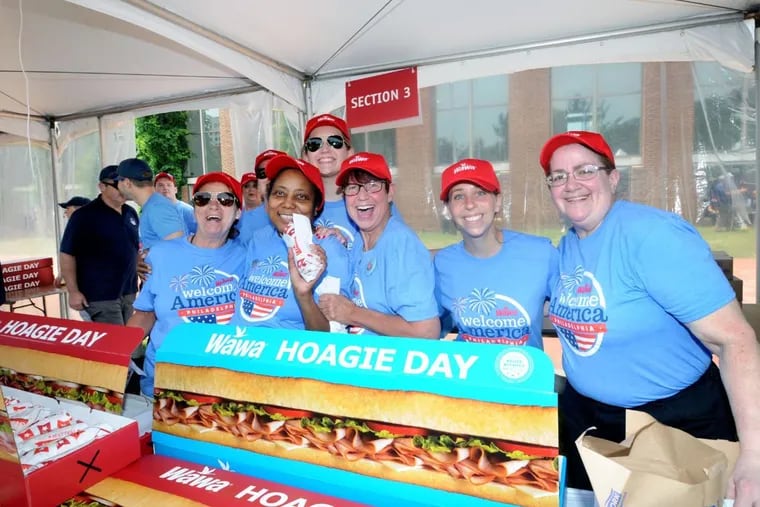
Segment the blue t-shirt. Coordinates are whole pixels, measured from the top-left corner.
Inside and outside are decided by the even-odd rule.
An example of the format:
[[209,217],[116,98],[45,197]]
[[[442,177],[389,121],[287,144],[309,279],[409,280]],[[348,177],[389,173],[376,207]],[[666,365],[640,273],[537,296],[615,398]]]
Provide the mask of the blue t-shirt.
[[180,231],[186,234],[187,232],[184,221],[180,212],[173,202],[155,191],[142,207],[140,215],[140,240],[143,248],[149,249],[158,242],[167,236],[176,232]]
[[455,325],[458,330],[457,340],[464,341],[510,345],[529,345],[543,349],[542,334],[543,308],[551,290],[551,281],[555,278],[558,267],[558,253],[549,239],[503,229],[503,243],[498,253],[488,258],[476,258],[466,251],[463,241],[439,251],[434,258],[436,281],[436,299],[439,305],[442,319],[442,333],[448,333]]
[[[398,216],[392,214],[375,246],[367,251],[354,251],[352,255],[354,273],[351,291],[353,301],[356,305],[386,314],[400,316],[409,322],[415,322],[439,317],[434,293],[435,287],[434,270],[430,253],[417,236]],[[379,334],[367,329],[349,326],[349,333]]]
[[703,374],[711,360],[711,354],[684,325],[709,315],[732,301],[736,296],[713,257],[709,247],[692,225],[672,213],[634,203],[620,201],[615,203],[598,228],[588,237],[580,239],[572,228],[559,242],[560,275],[553,288],[550,306],[550,318],[560,337],[563,353],[563,366],[569,382],[583,395],[605,403],[628,408],[671,396],[692,384]]
[[229,240],[219,248],[202,248],[192,245],[186,237],[156,243],[145,260],[152,266],[152,273],[143,286],[134,304],[136,310],[155,313],[156,321],[151,331],[143,368],[146,374],[141,380],[141,389],[144,394],[152,396],[156,352],[168,332],[176,325],[187,322],[218,324],[228,323],[233,315],[239,280],[244,265],[245,249],[237,240]]
[[257,230],[271,225],[266,209],[266,205],[265,203],[251,210],[243,211],[237,225],[240,235],[239,233],[238,239],[242,242],[247,245]]
[[[233,324],[240,326],[251,326],[274,327],[293,329],[305,329],[303,317],[292,289],[288,264],[287,248],[281,236],[272,225],[256,230],[248,246],[248,250],[245,260],[244,276],[241,280]],[[348,298],[350,283],[349,257],[346,249],[335,237],[328,237],[320,240],[315,237],[313,241],[324,249],[327,257],[327,267],[316,287],[315,294],[326,275],[340,279],[340,293]]]
[[76,277],[79,290],[90,302],[114,300],[124,295],[136,294],[137,290],[137,278],[136,267],[139,244],[139,221],[136,211],[130,205],[122,204],[120,213],[106,204],[101,195],[72,214],[66,226],[61,243],[60,251],[74,257],[76,261]]
[[185,227],[187,233],[195,233],[197,229],[197,225],[196,220],[194,214],[194,210],[193,206],[183,201],[176,201],[176,205],[184,221]]

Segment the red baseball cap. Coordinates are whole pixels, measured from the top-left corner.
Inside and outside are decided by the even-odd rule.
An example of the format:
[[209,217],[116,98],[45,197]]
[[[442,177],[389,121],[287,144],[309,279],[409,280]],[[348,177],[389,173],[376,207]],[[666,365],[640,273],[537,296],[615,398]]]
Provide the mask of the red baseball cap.
[[223,172],[210,172],[212,173],[207,173],[197,178],[193,188],[193,193],[198,192],[205,184],[213,182],[218,182],[227,186],[236,197],[238,201],[239,207],[242,206],[242,196],[241,185],[235,178],[228,174]]
[[307,122],[304,134],[304,143],[308,140],[312,131],[319,127],[326,126],[330,126],[335,128],[340,131],[349,147],[350,145],[350,134],[349,129],[345,120],[330,114],[322,114],[313,117]]
[[448,167],[442,172],[440,200],[447,201],[449,192],[453,186],[459,183],[466,182],[476,185],[485,190],[492,193],[500,193],[500,183],[490,162],[478,159],[463,159]]
[[[254,170],[260,166],[264,162],[278,155],[287,155],[287,153],[283,151],[273,149],[269,149],[260,153],[255,159]],[[249,173],[254,175],[255,179],[255,173]]]
[[301,171],[304,176],[317,188],[321,195],[321,201],[319,206],[315,211],[319,212],[324,205],[325,190],[321,174],[318,168],[311,164],[300,159],[296,159],[287,155],[277,155],[270,160],[265,169],[267,178],[270,181],[274,180],[277,175],[283,170],[288,169],[295,169]]
[[246,172],[248,173],[244,173],[241,177],[240,182],[241,187],[243,187],[248,183],[252,181],[252,182],[256,182],[257,178],[255,172]]
[[391,182],[392,180],[390,169],[384,157],[380,154],[365,152],[361,152],[352,156],[344,161],[336,178],[336,183],[339,188],[347,184],[348,174],[353,170],[359,169],[367,172],[379,179]]
[[159,172],[154,178],[153,184],[155,185],[159,180],[164,178],[167,179],[171,180],[172,183],[175,183],[175,179],[173,175],[167,172]]
[[596,132],[586,131],[569,131],[554,136],[547,141],[541,150],[539,160],[542,168],[547,176],[550,170],[549,166],[552,155],[560,147],[571,144],[580,144],[600,155],[604,156],[614,164],[615,162],[613,152],[602,135]]

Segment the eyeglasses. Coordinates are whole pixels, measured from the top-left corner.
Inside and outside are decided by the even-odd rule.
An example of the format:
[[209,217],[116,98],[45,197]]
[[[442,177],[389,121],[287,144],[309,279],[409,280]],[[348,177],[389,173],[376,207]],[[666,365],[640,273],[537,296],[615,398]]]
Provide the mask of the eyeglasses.
[[194,205],[198,207],[206,207],[214,197],[219,204],[224,207],[229,207],[237,203],[237,199],[234,194],[227,192],[220,192],[213,194],[210,192],[198,192],[193,195],[192,200]]
[[118,190],[118,182],[101,181],[102,184],[112,187]]
[[372,180],[364,184],[349,184],[343,187],[343,193],[348,196],[353,196],[358,194],[363,187],[367,193],[376,193],[384,188],[384,181],[378,180]]
[[[304,147],[310,152],[315,152],[319,150],[322,146],[324,139],[317,137],[313,137],[308,139],[305,143]],[[346,144],[344,138],[339,135],[331,135],[326,138],[327,143],[332,147],[336,149],[340,149]]]
[[[579,181],[585,181],[593,179],[600,170],[611,171],[609,167],[586,164],[574,168],[572,171],[574,178]],[[569,173],[564,170],[551,171],[552,172],[546,176],[546,181],[550,187],[559,187],[565,185],[569,179]]]

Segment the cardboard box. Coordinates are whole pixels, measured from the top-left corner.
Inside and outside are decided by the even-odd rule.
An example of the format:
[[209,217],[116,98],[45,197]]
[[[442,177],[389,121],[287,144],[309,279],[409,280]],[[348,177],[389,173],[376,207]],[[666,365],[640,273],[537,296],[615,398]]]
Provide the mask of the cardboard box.
[[[117,431],[24,476],[16,449],[0,461],[0,506],[54,506],[140,457],[139,424],[134,420],[101,410],[93,410],[91,406],[110,409],[119,413],[123,410],[124,391],[131,353],[143,337],[140,329],[106,324],[90,323],[0,311],[0,382],[11,396],[31,398],[37,403],[58,407],[61,403],[76,417],[92,424],[106,422]],[[8,413],[0,411],[0,418]]]
[[[187,460],[213,467],[222,466],[230,470],[378,506],[467,505],[473,507],[503,507],[506,498],[512,498],[510,505],[562,506],[565,460],[556,456],[558,425],[553,362],[536,348],[401,338],[349,335],[278,329],[182,324],[171,331],[158,351],[155,384],[157,389],[152,436],[156,454]],[[476,467],[474,480],[462,478],[470,475],[452,475],[450,469]],[[473,421],[487,421],[492,428],[476,434]],[[384,439],[381,450],[366,452],[367,446]],[[434,460],[454,460],[445,468],[434,468]],[[530,447],[536,462],[519,453]],[[421,441],[410,448],[411,435],[421,435]],[[502,467],[510,472],[505,476],[490,476]],[[334,441],[324,447],[315,441]],[[440,450],[456,440],[457,446]],[[544,482],[536,480],[539,468]],[[348,460],[345,453],[358,456]]]
[[52,286],[54,281],[52,257],[44,258],[20,260],[2,264],[2,281],[5,291],[9,293]]
[[35,289],[52,286],[54,283],[54,278],[52,265],[35,270],[10,273],[3,276],[3,285],[8,293],[16,292],[24,290]]
[[[186,461],[154,455],[144,457],[109,477],[87,488],[85,493],[124,507],[152,505],[172,506],[179,505],[261,506],[356,507],[365,505],[318,493],[232,472],[216,467],[209,467]],[[80,495],[82,501],[87,497]]]
[[[19,478],[22,468],[20,461],[7,461],[14,464],[16,469],[15,473],[6,465],[8,475],[3,475],[3,484],[0,488],[0,505],[16,506],[43,507],[56,505],[85,488],[103,479],[139,458],[140,454],[137,423],[131,419],[102,411],[93,410],[82,404],[65,400],[58,400],[6,387],[2,387],[4,396],[9,396],[42,405],[54,410],[65,410],[71,413],[74,418],[92,425],[103,423],[107,424],[115,430],[110,434],[98,439],[31,472],[25,477]],[[5,477],[13,477],[12,481],[6,481]]]

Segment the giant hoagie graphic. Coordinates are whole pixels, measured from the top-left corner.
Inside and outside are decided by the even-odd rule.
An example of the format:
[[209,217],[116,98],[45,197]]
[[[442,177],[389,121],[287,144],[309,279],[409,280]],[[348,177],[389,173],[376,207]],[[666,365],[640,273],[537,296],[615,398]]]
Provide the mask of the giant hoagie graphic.
[[[413,392],[386,392],[346,386],[338,386],[310,380],[265,377],[222,370],[213,371],[173,365],[167,375],[176,375],[178,389],[157,389],[153,429],[177,435],[383,478],[471,494],[504,502],[526,502],[525,496],[539,497],[557,492],[558,480],[556,441],[551,442],[551,425],[556,423],[556,412],[545,408],[498,405]],[[199,395],[190,390],[193,378],[215,378],[230,386],[218,391],[226,396]],[[265,399],[267,390],[288,407],[249,402],[248,398]],[[536,432],[512,431],[510,421],[529,423]],[[445,419],[429,416],[443,406],[453,416]],[[338,416],[336,407],[345,405]]]
[[[494,365],[511,375],[510,357],[503,357],[495,364],[468,354],[472,349],[498,357],[499,347],[454,348],[451,368],[438,368],[448,380],[436,380],[433,361],[424,369],[421,348],[432,347],[440,367],[445,360],[435,344],[420,344],[415,340],[398,340],[399,349],[387,349],[386,358],[376,342],[369,346],[347,345],[350,338],[319,334],[325,340],[338,340],[338,344],[313,345],[323,350],[318,353],[299,353],[299,342],[268,331],[268,340],[259,340],[255,346],[240,335],[231,347],[217,347],[222,335],[205,333],[207,341],[195,343],[206,351],[248,351],[242,361],[224,353],[189,357],[195,339],[186,330],[176,348],[164,353],[182,365],[158,359],[153,430],[175,436],[240,449],[264,455],[352,472],[358,474],[519,505],[558,505],[557,413],[555,404],[506,403],[462,397],[465,376],[477,377],[475,370],[494,376]],[[505,386],[483,386],[472,380],[473,397],[502,397]],[[346,348],[365,353],[364,359],[342,362]],[[379,370],[390,374],[398,364],[399,376],[376,375],[377,371],[364,375],[363,370]],[[354,371],[336,374],[341,365]],[[392,338],[380,343],[396,343]],[[404,351],[411,344],[415,350]],[[258,346],[259,353],[250,353]],[[457,363],[462,367],[455,373]]]

